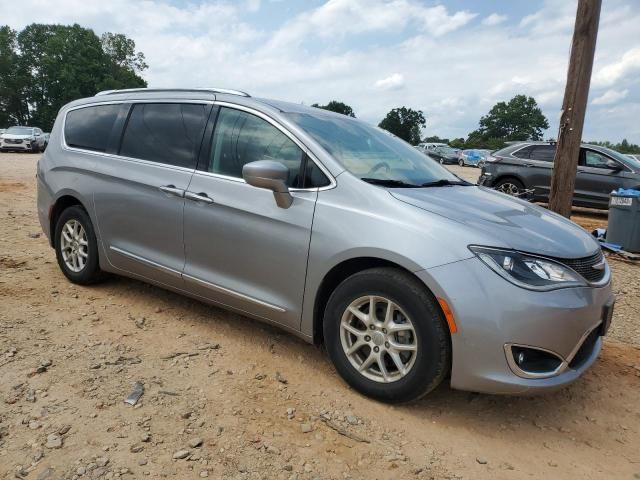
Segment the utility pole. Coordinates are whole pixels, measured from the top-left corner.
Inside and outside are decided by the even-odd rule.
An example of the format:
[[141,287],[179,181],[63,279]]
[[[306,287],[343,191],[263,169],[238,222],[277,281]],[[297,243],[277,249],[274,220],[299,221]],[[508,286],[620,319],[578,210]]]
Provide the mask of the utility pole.
[[560,120],[558,139],[551,182],[549,209],[569,218],[571,214],[572,201],[575,188],[575,182],[585,115],[587,104],[601,8],[601,0],[578,0],[578,4],[575,23],[566,85]]

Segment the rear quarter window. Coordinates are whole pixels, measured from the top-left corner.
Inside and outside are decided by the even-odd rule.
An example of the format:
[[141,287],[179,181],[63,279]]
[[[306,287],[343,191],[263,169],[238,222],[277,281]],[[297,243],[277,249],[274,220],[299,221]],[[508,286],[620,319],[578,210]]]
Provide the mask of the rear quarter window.
[[69,111],[66,116],[64,130],[65,141],[68,147],[77,148],[99,152],[105,152],[108,146],[111,133],[120,109],[120,105],[116,104],[114,105],[102,105],[85,107]]
[[203,104],[173,103],[140,103],[134,105],[129,117],[123,137],[120,152],[123,156],[188,168],[195,168],[197,157],[205,128],[207,106]]

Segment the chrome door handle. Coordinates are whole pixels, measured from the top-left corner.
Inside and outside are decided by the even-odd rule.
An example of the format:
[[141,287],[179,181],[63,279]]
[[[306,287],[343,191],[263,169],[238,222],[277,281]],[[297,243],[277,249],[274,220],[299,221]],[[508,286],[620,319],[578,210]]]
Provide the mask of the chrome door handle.
[[163,192],[168,194],[171,195],[183,198],[185,194],[185,191],[181,189],[177,188],[173,185],[169,184],[171,185],[161,186],[158,188]]
[[185,198],[186,198],[193,201],[206,203],[209,204],[213,203],[213,199],[209,197],[206,193],[202,192],[198,193],[198,194],[191,192],[187,191],[186,193],[185,191]]

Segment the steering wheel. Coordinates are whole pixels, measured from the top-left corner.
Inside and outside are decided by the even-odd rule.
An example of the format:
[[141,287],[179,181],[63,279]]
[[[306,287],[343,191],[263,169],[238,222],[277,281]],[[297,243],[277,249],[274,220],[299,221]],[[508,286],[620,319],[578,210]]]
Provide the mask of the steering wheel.
[[376,172],[382,168],[385,168],[388,173],[391,169],[390,166],[385,162],[382,161],[373,166],[367,174],[368,175],[370,175]]

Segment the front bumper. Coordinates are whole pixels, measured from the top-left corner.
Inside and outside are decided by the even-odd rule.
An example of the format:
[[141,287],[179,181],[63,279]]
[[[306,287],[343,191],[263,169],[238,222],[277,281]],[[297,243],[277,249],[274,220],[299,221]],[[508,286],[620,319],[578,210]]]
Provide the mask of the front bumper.
[[[597,334],[589,337],[589,332],[598,331],[603,320],[603,307],[612,301],[611,281],[599,288],[585,287],[560,289],[548,292],[529,291],[513,285],[492,271],[476,257],[416,273],[437,297],[443,297],[452,309],[459,331],[452,335],[452,361],[451,386],[458,389],[497,394],[519,394],[540,392],[559,388],[572,382],[588,369],[596,359],[602,346],[602,339]],[[568,365],[556,374],[545,378],[527,378],[516,373],[509,363],[506,345],[524,345],[554,353]],[[580,362],[574,360],[580,351]]]
[[8,143],[4,141],[0,141],[0,149],[3,150],[22,150],[31,151],[32,149],[32,144],[29,142],[24,141],[21,143]]
[[483,168],[480,175],[477,183],[480,185],[484,186],[491,187],[493,183],[493,178],[491,174],[487,174]]

